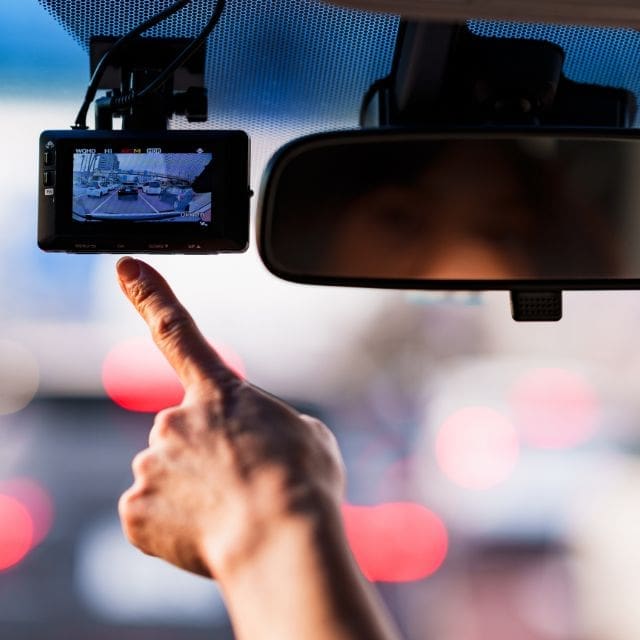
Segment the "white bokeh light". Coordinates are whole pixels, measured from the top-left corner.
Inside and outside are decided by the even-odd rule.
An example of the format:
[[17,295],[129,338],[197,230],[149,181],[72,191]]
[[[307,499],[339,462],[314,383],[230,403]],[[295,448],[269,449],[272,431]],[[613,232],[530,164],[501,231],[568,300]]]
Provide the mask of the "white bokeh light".
[[39,384],[39,368],[35,357],[24,347],[16,342],[0,339],[0,415],[6,415],[20,411],[28,405],[36,394]]
[[76,550],[74,582],[80,598],[93,613],[112,622],[140,624],[208,626],[215,623],[225,624],[227,617],[222,599],[215,583],[176,568],[163,561],[144,555],[127,542],[115,514],[110,514],[93,522],[82,532]]

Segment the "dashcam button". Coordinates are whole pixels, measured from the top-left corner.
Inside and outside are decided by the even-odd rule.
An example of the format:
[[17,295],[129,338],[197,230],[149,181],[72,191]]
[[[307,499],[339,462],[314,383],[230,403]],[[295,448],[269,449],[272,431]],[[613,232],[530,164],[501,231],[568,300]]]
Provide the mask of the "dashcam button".
[[53,150],[49,150],[44,152],[44,165],[47,166],[53,166],[55,163],[55,151]]
[[43,185],[46,187],[51,187],[55,186],[55,172],[53,171],[45,171],[43,175]]

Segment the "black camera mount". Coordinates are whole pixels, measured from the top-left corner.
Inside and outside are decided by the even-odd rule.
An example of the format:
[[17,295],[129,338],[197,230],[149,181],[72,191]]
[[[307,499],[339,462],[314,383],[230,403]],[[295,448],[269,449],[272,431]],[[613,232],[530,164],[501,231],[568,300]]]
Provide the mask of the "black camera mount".
[[360,120],[361,126],[483,125],[631,127],[636,115],[637,107],[633,92],[622,89],[571,81],[562,73],[565,56],[562,48],[548,41],[486,37],[473,34],[466,25],[407,21],[400,25],[391,74],[373,83],[363,101]]
[[[523,127],[591,127],[628,128],[633,126],[637,110],[634,94],[623,89],[574,82],[563,74],[565,54],[561,47],[547,41],[486,37],[473,34],[466,24],[459,24],[401,21],[391,73],[373,83],[363,98],[359,121],[362,127],[384,127],[457,126],[490,127],[512,126]],[[545,321],[560,320],[562,316],[562,291],[525,287],[510,292],[513,319],[521,321]]]
[[[152,131],[156,132],[167,130],[168,120],[175,115],[185,116],[189,122],[206,122],[208,115],[208,101],[204,78],[206,47],[202,47],[169,75],[157,89],[143,96],[136,95],[162,74],[192,40],[188,39],[144,38],[138,37],[116,52],[101,79],[98,88],[107,90],[107,94],[95,101],[95,130],[113,130],[113,117],[122,118],[122,130]],[[90,42],[90,54],[91,72],[93,74],[101,59],[118,39],[106,37],[93,37]]]

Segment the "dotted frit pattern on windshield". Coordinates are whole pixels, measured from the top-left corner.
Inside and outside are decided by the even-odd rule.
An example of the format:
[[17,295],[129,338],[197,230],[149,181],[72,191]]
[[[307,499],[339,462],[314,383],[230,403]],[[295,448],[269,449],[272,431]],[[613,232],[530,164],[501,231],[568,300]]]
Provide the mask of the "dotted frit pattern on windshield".
[[[373,81],[389,72],[399,22],[398,17],[339,8],[313,0],[288,0],[266,1],[228,0],[220,22],[208,41],[206,81],[209,89],[210,123],[190,125],[182,119],[176,124],[181,127],[236,127],[277,135],[284,129],[302,132],[357,125],[358,111],[363,94]],[[38,0],[87,51],[92,35],[121,35],[172,4],[166,0]],[[149,37],[194,37],[207,22],[215,5],[211,0],[195,0],[177,14],[148,32]]]
[[[364,92],[371,83],[390,71],[399,17],[340,8],[314,0],[227,0],[226,9],[218,26],[209,39],[206,77],[210,100],[210,123],[191,125],[180,118],[175,127],[200,128],[214,126],[237,127],[278,136],[283,130],[303,132],[356,125],[358,109]],[[565,73],[573,80],[626,88],[640,96],[640,32],[630,29],[485,21],[469,21],[472,32],[486,36],[548,40],[562,46],[566,53]],[[121,35],[172,4],[174,0],[38,0],[86,50],[92,35]],[[214,6],[212,0],[194,0],[187,7],[147,33],[151,36],[194,37],[209,19]],[[640,113],[636,125],[640,126]]]
[[[490,37],[534,39],[549,41],[563,48],[566,55],[564,71],[569,78],[575,81],[627,89],[635,93],[636,99],[640,105],[640,32],[632,29],[565,25],[529,24],[509,22],[479,21],[470,21],[469,26],[473,33],[481,36]],[[640,109],[636,118],[635,127],[640,126]]]

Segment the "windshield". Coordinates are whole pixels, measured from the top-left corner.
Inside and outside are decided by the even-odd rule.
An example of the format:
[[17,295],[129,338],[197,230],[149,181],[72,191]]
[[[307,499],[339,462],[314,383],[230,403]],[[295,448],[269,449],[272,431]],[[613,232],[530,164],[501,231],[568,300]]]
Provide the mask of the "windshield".
[[[345,455],[349,477],[345,516],[354,552],[366,575],[376,583],[407,639],[470,640],[625,640],[640,636],[638,560],[640,407],[638,403],[640,298],[636,292],[566,293],[564,319],[559,324],[521,325],[510,320],[507,294],[427,293],[301,286],[278,280],[263,268],[253,242],[246,255],[154,257],[150,260],[170,281],[203,330],[230,363],[253,382],[323,420],[334,430]],[[181,390],[115,283],[113,256],[43,254],[35,247],[37,142],[41,130],[67,128],[78,110],[88,80],[87,38],[92,31],[107,35],[135,25],[151,9],[139,2],[122,3],[3,0],[0,6],[0,111],[2,208],[0,220],[0,638],[231,639],[223,603],[215,585],[142,555],[126,544],[117,518],[116,499],[131,482],[130,459],[146,443],[154,412],[181,399]],[[252,187],[257,189],[267,159],[283,143],[303,133],[355,126],[360,99],[369,85],[389,71],[399,18],[353,11],[313,1],[285,0],[277,3],[229,2],[230,17],[209,44],[210,121],[203,128],[245,128],[252,138]],[[558,27],[544,32],[569,46],[567,71],[581,81],[606,81],[638,91],[638,33],[628,30]],[[148,200],[186,193],[182,185],[152,181],[146,186],[163,194],[145,194],[143,183],[120,176],[111,184],[90,180],[79,188],[132,189]],[[201,21],[211,3],[199,2],[186,19],[155,32],[182,35]],[[474,30],[535,35],[528,28],[477,22]]]

